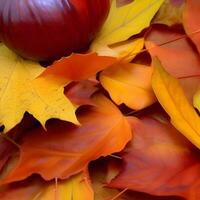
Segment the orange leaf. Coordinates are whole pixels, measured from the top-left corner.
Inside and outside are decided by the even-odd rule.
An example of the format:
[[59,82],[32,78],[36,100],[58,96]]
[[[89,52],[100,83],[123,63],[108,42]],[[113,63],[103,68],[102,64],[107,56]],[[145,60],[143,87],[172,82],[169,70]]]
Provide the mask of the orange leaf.
[[103,71],[100,76],[100,81],[103,86],[109,93],[112,99],[115,103],[119,105],[123,103],[124,103],[129,107],[133,109],[138,110],[146,107],[152,104],[156,101],[151,85],[151,78],[153,70],[153,68],[152,67],[135,64],[131,63],[126,63],[128,64],[121,64],[111,67],[106,70]]
[[185,30],[188,35],[194,43],[196,46],[199,52],[200,52],[200,20],[199,22],[200,15],[200,11],[199,13],[200,7],[200,1],[198,0],[186,0],[185,10],[184,11],[183,18],[183,22]]
[[131,117],[129,121],[132,127],[134,134],[134,138],[129,146],[125,150],[122,156],[124,160],[124,170],[111,182],[110,186],[117,188],[126,188],[137,191],[148,193],[155,195],[162,195],[167,196],[172,195],[176,195],[184,197],[189,200],[200,199],[200,195],[198,186],[200,178],[200,152],[187,140],[166,120],[162,123],[150,117],[146,116],[139,119]]
[[[170,29],[164,26],[160,26],[158,27],[153,27],[151,31],[147,34],[145,43],[152,57],[157,56],[162,63],[167,71],[172,75],[178,78],[183,77],[187,77],[191,76],[200,75],[200,61],[198,53],[196,52],[190,42],[185,38],[179,39],[181,40],[175,40],[184,36],[183,34]],[[169,41],[173,41],[169,43],[168,44]],[[161,46],[160,47],[161,44],[165,44]]]
[[178,80],[166,72],[158,59],[154,58],[153,61],[154,68],[154,72],[152,78],[152,86],[156,96],[158,100],[162,106],[168,114],[170,116],[171,122],[176,129],[178,130],[186,137],[195,145],[199,148],[200,148],[200,118],[194,108],[189,102],[185,95],[183,90]]
[[82,171],[87,166],[89,162],[98,158],[101,156],[106,156],[115,152],[121,151],[132,137],[132,133],[129,125],[126,119],[121,113],[108,99],[100,95],[94,96],[94,102],[96,106],[88,108],[87,111],[78,113],[78,118],[81,123],[80,127],[65,122],[57,121],[53,121],[47,124],[47,132],[44,131],[42,127],[37,128],[29,132],[27,132],[25,137],[22,142],[20,150],[20,158],[17,165],[6,178],[5,182],[7,183],[24,179],[32,174],[37,173],[41,175],[45,180],[49,180],[55,178],[65,179],[73,175]]
[[26,180],[25,181],[7,185],[2,188],[1,187],[0,195],[0,199],[3,200],[58,200],[72,200],[70,199],[77,200],[94,200],[93,196],[94,196],[90,183],[88,179],[88,175],[85,173],[81,173],[69,179],[64,181],[60,181],[56,182],[57,181],[46,182],[41,179],[42,178],[37,177],[33,177]]
[[70,81],[74,81],[87,79],[96,74],[97,72],[102,70],[112,65],[117,62],[117,59],[115,58],[103,56],[99,56],[95,53],[92,53],[88,54],[72,54],[71,56],[63,58],[55,62],[44,71],[39,77],[45,78],[50,76],[53,81],[55,79],[58,83],[62,82],[65,84],[69,82]]

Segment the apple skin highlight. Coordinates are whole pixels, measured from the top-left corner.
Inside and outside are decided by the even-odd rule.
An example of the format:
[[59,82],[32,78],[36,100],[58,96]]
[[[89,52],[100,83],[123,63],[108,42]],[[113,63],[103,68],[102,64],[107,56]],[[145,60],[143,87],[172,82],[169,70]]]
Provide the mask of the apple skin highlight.
[[110,0],[0,0],[0,40],[7,46],[18,54],[25,58],[40,61],[52,61],[61,57],[69,55],[73,52],[80,52],[86,48],[95,36],[95,34],[99,31],[109,12],[110,4]]

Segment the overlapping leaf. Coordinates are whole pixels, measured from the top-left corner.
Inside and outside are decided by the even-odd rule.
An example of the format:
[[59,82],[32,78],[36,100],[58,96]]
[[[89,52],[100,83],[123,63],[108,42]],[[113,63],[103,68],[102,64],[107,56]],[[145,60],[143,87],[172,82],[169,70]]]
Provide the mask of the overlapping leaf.
[[119,61],[123,63],[127,63],[131,61],[142,49],[144,45],[144,40],[143,38],[140,38],[136,39],[132,39],[122,42],[117,43],[113,45],[107,46],[101,46],[96,50],[98,54],[98,55],[103,56],[109,56],[117,58],[118,60]]
[[186,137],[195,145],[199,148],[200,148],[200,118],[193,107],[192,106],[188,101],[177,79],[171,76],[165,71],[161,65],[161,64],[158,59],[154,59],[153,65],[155,68],[153,75],[152,82],[153,89],[155,93],[158,100],[162,106],[169,115],[171,119],[171,122],[176,128],[178,130]]
[[75,176],[65,181],[58,181],[58,184],[54,181],[48,182],[46,182],[37,177],[38,178],[29,178],[29,179],[19,183],[6,186],[0,191],[0,199],[3,200],[20,200],[34,200],[73,200],[93,200],[94,195],[89,181],[88,176],[85,172]]
[[[78,124],[75,114],[76,107],[67,99],[63,93],[65,84],[66,85],[72,80],[85,79],[93,75],[99,70],[106,68],[117,61],[113,58],[96,56],[96,54],[78,55],[72,55],[71,57],[65,58],[55,63],[50,67],[46,69],[42,67],[37,63],[23,59],[1,44],[0,45],[0,124],[5,125],[5,133],[12,128],[22,120],[23,116],[26,111],[33,115],[44,127],[47,120],[51,118],[56,118],[72,122]],[[35,79],[38,75],[40,78]]]
[[135,35],[139,33],[145,28],[149,26],[151,20],[163,2],[163,0],[136,0],[126,5],[121,7],[117,7],[117,1],[113,0],[112,3],[111,9],[108,18],[97,37],[93,43],[91,49],[94,51],[98,51],[99,47],[105,46],[123,41],[127,40],[128,39],[133,35]]
[[[23,59],[0,44],[0,124],[5,126],[5,132],[11,129],[0,141],[0,179],[2,184],[0,188],[0,199],[4,200],[28,199],[33,200],[72,200],[105,200],[109,199],[146,200],[200,200],[200,151],[193,144],[200,148],[200,118],[192,104],[193,99],[196,108],[200,110],[200,63],[199,54],[194,45],[199,49],[199,2],[194,0],[112,0],[112,6],[107,21],[92,44],[88,54],[75,54],[61,59],[44,69],[40,64]],[[85,171],[91,161],[107,155],[111,156],[93,162],[90,166],[91,178]],[[140,119],[133,117],[125,118],[120,111],[132,115],[136,114]],[[182,24],[182,13],[185,4],[183,23],[186,32],[191,39],[186,38]],[[115,105],[102,94],[108,95],[119,107]],[[162,110],[158,102],[150,107],[157,99],[166,111]],[[134,131],[134,138],[125,149],[126,144],[132,137]],[[165,70],[154,56],[158,57],[164,66]],[[112,153],[124,150],[121,154],[111,155]],[[111,179],[120,172],[120,174],[108,185]],[[44,131],[45,122],[51,118],[59,118],[48,121]],[[32,114],[41,124],[41,125],[31,116]],[[44,180],[33,174],[39,174]],[[19,151],[12,145],[19,146]],[[113,158],[118,165],[113,165]],[[154,64],[150,67],[151,58]],[[173,126],[169,123],[169,116]],[[79,127],[74,124],[80,122]],[[143,31],[148,26],[149,30]],[[25,121],[27,116],[30,121]],[[99,94],[93,94],[98,90]]]
[[69,81],[74,80],[72,81],[84,80],[96,75],[96,73],[112,65],[117,63],[117,59],[112,57],[103,56],[99,56],[95,53],[90,53],[86,54],[72,54],[71,56],[63,58],[55,62],[44,71],[40,74],[39,78],[50,78],[52,82],[53,81],[58,83],[66,85]]
[[158,27],[153,27],[150,32],[146,35],[145,41],[146,47],[149,51],[152,57],[155,56],[159,58],[163,64],[164,68],[171,74],[176,77],[180,78],[181,77],[186,77],[200,75],[200,61],[198,53],[195,50],[191,44],[191,42],[186,39],[183,33],[176,30],[170,29],[164,26],[156,26]]
[[135,110],[143,109],[144,108],[150,105],[156,101],[151,85],[151,78],[153,70],[153,68],[149,66],[146,66],[130,63],[126,64],[119,64],[118,66],[114,66],[103,71],[100,76],[100,81],[103,86],[109,93],[114,102],[119,105],[123,103],[127,105],[129,107]]
[[[166,119],[162,122],[156,120],[147,116],[140,119],[134,118],[130,118],[130,122],[135,136],[130,145],[126,148],[122,154],[124,161],[123,171],[108,185],[117,188],[127,188],[136,191],[146,192],[155,195],[162,195],[166,196],[175,195],[184,197],[188,200],[196,200],[200,198],[199,188],[200,168],[200,154],[197,148],[196,148],[177,131]],[[174,199],[171,197],[167,197],[167,199]]]
[[49,180],[57,177],[58,178],[65,179],[83,170],[91,160],[95,160],[101,156],[105,156],[122,150],[125,146],[127,142],[131,139],[132,135],[130,127],[127,121],[117,108],[106,98],[100,95],[101,96],[95,96],[95,100],[96,106],[92,107],[86,112],[81,113],[77,116],[82,126],[78,127],[68,123],[56,121],[52,121],[48,124],[46,133],[41,127],[26,133],[27,135],[23,140],[20,149],[20,158],[17,165],[6,178],[5,182],[11,182],[24,179],[34,173],[40,174],[44,179]]

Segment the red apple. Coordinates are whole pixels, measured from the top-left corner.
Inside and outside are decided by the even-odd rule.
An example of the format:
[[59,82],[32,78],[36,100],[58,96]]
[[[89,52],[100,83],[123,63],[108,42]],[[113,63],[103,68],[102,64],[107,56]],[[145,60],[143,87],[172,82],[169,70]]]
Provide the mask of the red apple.
[[39,61],[47,61],[57,59],[63,56],[69,55],[73,52],[79,52],[85,48],[86,48],[102,25],[106,18],[110,7],[110,0],[0,0],[0,41],[2,41],[11,49],[23,57]]

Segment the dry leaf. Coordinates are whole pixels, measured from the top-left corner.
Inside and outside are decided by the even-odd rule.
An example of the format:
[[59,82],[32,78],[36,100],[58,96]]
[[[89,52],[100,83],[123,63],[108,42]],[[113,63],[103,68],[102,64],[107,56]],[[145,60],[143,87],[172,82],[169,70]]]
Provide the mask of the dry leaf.
[[47,182],[44,181],[37,177],[38,178],[29,178],[29,179],[22,182],[11,184],[1,189],[0,194],[0,199],[3,200],[20,200],[34,200],[73,200],[94,200],[94,195],[88,177],[89,176],[85,173],[81,173],[81,174],[74,176],[69,179],[65,181],[59,181],[59,179],[57,185],[55,181]]
[[144,108],[152,104],[156,101],[151,85],[151,78],[153,70],[153,68],[148,66],[139,65],[137,64],[130,63],[126,64],[120,64],[107,69],[102,72],[100,76],[100,81],[102,85],[109,93],[113,101],[118,105],[122,104],[123,103],[127,105],[129,107],[135,110],[143,109]]
[[56,82],[60,84],[64,84],[66,85],[69,81],[75,81],[84,80],[89,78],[93,76],[98,72],[109,67],[118,62],[116,58],[105,56],[99,56],[95,53],[89,53],[87,54],[72,54],[71,56],[63,58],[55,62],[44,71],[43,72],[39,77],[40,78],[50,78],[51,80]]
[[124,41],[128,39],[133,35],[135,35],[139,33],[145,28],[149,26],[151,20],[160,7],[164,0],[135,0],[129,4],[126,5],[121,7],[117,7],[116,5],[117,1],[113,0],[112,3],[111,9],[108,17],[105,23],[100,32],[92,44],[91,49],[98,52],[99,47],[105,46],[116,43]]
[[79,127],[65,122],[57,121],[52,121],[47,124],[47,133],[40,127],[27,132],[22,142],[20,149],[20,158],[16,166],[6,178],[6,183],[24,179],[32,174],[37,173],[41,175],[45,180],[49,180],[55,178],[65,179],[85,169],[89,162],[98,158],[101,156],[106,156],[115,152],[121,151],[132,137],[132,133],[129,125],[126,119],[116,107],[105,97],[97,95],[94,99],[96,106],[88,108],[87,112],[81,112],[78,116],[81,126]]
[[153,58],[155,56],[159,58],[163,64],[165,69],[172,75],[179,78],[182,77],[188,77],[193,76],[200,75],[200,61],[198,53],[195,50],[192,45],[190,41],[184,37],[184,33],[171,29],[165,26],[157,26],[152,28],[150,32],[146,35],[145,39],[145,43],[146,47]]
[[160,122],[148,116],[145,116],[140,119],[130,117],[129,121],[132,127],[134,133],[134,137],[131,143],[124,151],[121,155],[124,160],[123,171],[108,185],[114,188],[126,188],[137,191],[148,193],[153,195],[168,196],[166,199],[168,200],[175,199],[169,196],[173,195],[181,196],[188,200],[196,200],[200,199],[200,195],[198,185],[199,187],[200,171],[200,151],[194,146],[179,133],[167,120],[163,123]]
[[144,45],[144,40],[143,38],[140,38],[136,39],[132,39],[122,42],[117,43],[113,45],[107,46],[99,46],[99,48],[95,51],[101,56],[109,56],[117,58],[118,60],[119,61],[123,63],[127,63],[133,60],[137,54],[141,51]]
[[165,71],[161,65],[160,61],[158,59],[154,58],[153,63],[154,68],[155,68],[152,79],[152,86],[156,96],[158,100],[162,106],[171,118],[171,122],[177,130],[178,130],[186,137],[195,145],[199,148],[200,148],[200,118],[193,107],[190,104],[187,99],[177,79],[171,76]]
[[108,57],[100,57],[95,54],[77,55],[75,54],[56,62],[51,66],[46,69],[41,67],[38,63],[23,59],[5,47],[4,45],[0,44],[0,111],[0,123],[5,126],[4,132],[7,132],[22,120],[23,116],[26,111],[33,115],[44,127],[47,120],[51,118],[56,118],[72,122],[78,124],[75,114],[76,107],[67,99],[63,93],[64,91],[64,87],[72,80],[84,79],[96,74],[96,72],[110,66],[114,63],[116,63],[116,59]]
[[9,131],[12,128],[22,120],[23,116],[26,111],[33,115],[37,119],[40,121],[43,127],[48,119],[52,117],[72,122],[78,124],[75,114],[76,109],[68,99],[64,96],[63,92],[64,88],[60,85],[53,83],[47,79],[40,79],[34,80],[38,75],[42,73],[45,69],[43,68],[37,63],[31,61],[25,60],[15,54],[5,47],[4,45],[0,44],[0,123],[5,126],[5,132]]

